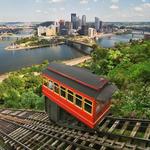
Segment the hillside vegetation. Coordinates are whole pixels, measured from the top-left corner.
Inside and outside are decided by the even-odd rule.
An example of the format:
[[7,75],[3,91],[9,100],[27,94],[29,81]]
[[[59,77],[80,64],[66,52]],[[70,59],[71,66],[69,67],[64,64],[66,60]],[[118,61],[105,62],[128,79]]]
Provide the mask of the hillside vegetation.
[[[118,44],[113,48],[108,49],[99,47],[95,45],[93,46],[94,50],[91,55],[93,59],[85,63],[80,64],[80,66],[90,69],[93,73],[104,76],[117,85],[118,91],[113,97],[113,102],[112,109],[113,115],[118,116],[128,117],[145,118],[150,119],[150,41],[133,41],[132,43],[126,44],[121,44],[123,43]],[[27,68],[22,69],[19,71],[14,72],[10,74],[9,78],[5,79],[0,85],[0,99],[1,107],[5,107],[31,109],[43,109],[43,98],[41,88],[43,82],[43,78],[39,74],[48,64],[48,62],[44,62],[42,65],[38,65]]]
[[43,79],[41,75],[40,74],[43,69],[48,65],[48,61],[45,61],[43,64],[39,65],[31,66],[33,67],[24,68],[18,71],[10,73],[9,77],[6,79],[1,83],[0,84],[0,99],[1,107],[14,108],[33,109],[43,109],[44,103],[42,94],[41,89],[43,81]]
[[113,100],[113,104],[112,111],[114,115],[118,116],[144,118],[149,118],[150,120],[150,41],[133,41],[132,43],[126,44],[120,43],[115,46],[115,48],[107,49],[98,47],[94,45],[95,50],[92,53],[92,60],[86,63],[84,63],[79,66],[84,67],[85,67],[91,70],[95,73],[99,75],[102,75],[110,79],[110,81],[115,83],[119,89],[117,93],[114,95]]

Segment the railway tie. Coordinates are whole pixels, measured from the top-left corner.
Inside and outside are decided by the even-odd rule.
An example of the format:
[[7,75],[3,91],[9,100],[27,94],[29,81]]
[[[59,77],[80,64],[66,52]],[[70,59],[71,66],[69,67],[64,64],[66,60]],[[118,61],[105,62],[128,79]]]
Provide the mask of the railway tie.
[[99,124],[95,130],[76,126],[68,125],[70,126],[57,124],[48,120],[48,116],[43,112],[30,111],[22,110],[0,110],[0,134],[1,138],[3,138],[6,143],[8,143],[17,150],[21,149],[34,150],[57,149],[62,149],[66,150],[73,149],[80,150],[78,149],[93,150],[102,149],[100,150],[115,149],[144,150],[150,150],[150,120],[145,120],[126,118],[118,118],[110,116],[106,116],[103,121]]

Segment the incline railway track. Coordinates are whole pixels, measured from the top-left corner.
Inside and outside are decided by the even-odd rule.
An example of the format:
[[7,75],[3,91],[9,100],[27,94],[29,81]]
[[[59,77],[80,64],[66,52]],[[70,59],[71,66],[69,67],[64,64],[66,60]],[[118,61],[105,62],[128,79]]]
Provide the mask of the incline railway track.
[[15,149],[20,150],[24,149],[35,150],[40,149],[38,150],[55,149],[62,149],[70,150],[74,149],[78,150],[81,149],[92,150],[99,149],[103,150],[110,149],[125,149],[150,150],[150,120],[143,120],[123,118],[116,118],[111,116],[107,116],[103,119],[95,130],[90,129],[71,125],[70,126],[62,124],[63,125],[59,125],[53,122],[49,121],[47,114],[43,112],[30,111],[22,110],[13,110],[0,110],[0,136],[5,142],[9,144]]

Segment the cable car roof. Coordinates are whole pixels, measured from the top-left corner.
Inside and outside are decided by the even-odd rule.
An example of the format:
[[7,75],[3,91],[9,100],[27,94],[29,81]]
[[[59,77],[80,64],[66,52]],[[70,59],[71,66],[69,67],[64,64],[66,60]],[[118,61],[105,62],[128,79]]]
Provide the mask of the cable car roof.
[[108,80],[107,80],[102,77],[95,75],[88,70],[81,68],[73,66],[69,66],[64,64],[56,63],[51,63],[48,67],[43,73],[44,74],[57,80],[64,84],[65,84],[85,94],[95,98],[96,99],[102,101],[106,101],[110,99],[112,95],[116,90],[116,86],[110,84]]

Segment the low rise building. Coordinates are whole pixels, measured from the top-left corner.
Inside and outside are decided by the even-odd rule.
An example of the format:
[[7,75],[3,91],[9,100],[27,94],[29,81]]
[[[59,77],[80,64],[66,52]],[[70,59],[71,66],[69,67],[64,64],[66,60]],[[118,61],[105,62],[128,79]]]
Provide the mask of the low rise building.
[[53,25],[52,25],[46,29],[46,36],[56,36],[56,27]]
[[54,25],[52,25],[48,27],[43,26],[45,27],[41,26],[37,28],[39,29],[36,30],[38,30],[38,34],[39,38],[41,36],[55,36],[56,34],[56,26]]
[[92,28],[89,28],[88,31],[88,35],[90,38],[94,38],[95,37],[97,32],[96,29]]
[[39,37],[43,35],[44,34],[46,34],[46,31],[47,27],[39,26],[37,29],[38,35]]

